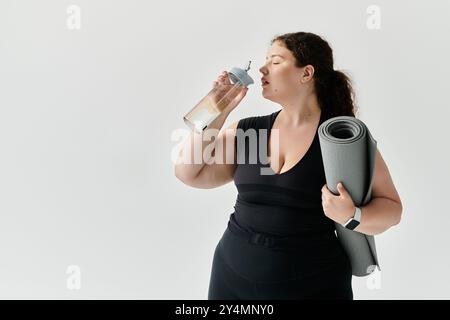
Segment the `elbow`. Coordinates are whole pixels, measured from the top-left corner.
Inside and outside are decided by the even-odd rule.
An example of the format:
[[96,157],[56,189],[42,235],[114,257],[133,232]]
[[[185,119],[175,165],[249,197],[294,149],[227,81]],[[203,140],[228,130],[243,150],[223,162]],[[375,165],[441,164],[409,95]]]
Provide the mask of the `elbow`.
[[177,179],[184,183],[187,183],[189,181],[189,177],[183,171],[180,167],[181,166],[175,166],[174,170],[174,174]]
[[176,178],[184,184],[191,187],[196,188],[198,188],[199,187],[196,182],[196,177],[194,177],[191,175],[187,175],[179,166],[175,166],[174,170],[174,174]]
[[402,212],[403,210],[401,202],[399,202],[397,208],[393,214],[392,213],[393,218],[392,218],[391,222],[384,226],[380,226],[375,230],[370,230],[372,231],[365,234],[374,236],[379,235],[383,233],[389,229],[397,225],[401,222]]
[[186,184],[188,184],[189,179],[188,178],[186,175],[187,174],[184,174],[179,165],[175,165],[174,168],[174,176],[180,181]]
[[179,180],[181,181],[181,175],[177,165],[175,165],[174,168],[174,172],[173,172],[175,177]]
[[179,180],[181,180],[181,172],[180,174],[179,166],[175,165],[174,168],[174,176]]
[[401,201],[398,202],[398,207],[395,213],[395,219],[393,224],[394,226],[399,224],[401,221],[403,211],[403,207]]

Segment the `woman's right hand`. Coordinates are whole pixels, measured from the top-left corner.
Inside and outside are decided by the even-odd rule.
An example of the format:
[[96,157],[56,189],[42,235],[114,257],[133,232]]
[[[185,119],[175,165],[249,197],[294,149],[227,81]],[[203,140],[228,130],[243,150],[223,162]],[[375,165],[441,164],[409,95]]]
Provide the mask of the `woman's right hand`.
[[[221,111],[231,112],[235,108],[237,107],[248,91],[247,87],[240,86],[236,86],[232,84],[226,71],[223,71],[221,75],[218,76],[217,80],[213,81],[213,87],[211,99],[213,104]],[[223,98],[226,96],[225,100]],[[231,88],[236,87],[233,89]]]

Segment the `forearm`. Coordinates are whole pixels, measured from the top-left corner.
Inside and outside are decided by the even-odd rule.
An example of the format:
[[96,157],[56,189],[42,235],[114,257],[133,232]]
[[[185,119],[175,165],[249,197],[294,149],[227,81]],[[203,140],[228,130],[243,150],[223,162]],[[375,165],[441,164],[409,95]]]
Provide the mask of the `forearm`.
[[[200,133],[193,131],[181,149],[175,167],[175,173],[178,177],[182,177],[185,179],[190,179],[195,178],[205,165],[210,159],[211,155],[204,151],[209,146],[210,150],[214,149],[216,140],[219,132],[227,118],[230,112],[224,110],[208,127],[204,132]],[[207,139],[203,138],[204,134],[208,131],[209,135]]]
[[360,206],[361,210],[361,220],[359,225],[353,230],[369,235],[374,235],[382,233],[391,227],[399,223],[401,218],[402,208],[402,204],[387,198],[377,197],[371,199],[366,205]]

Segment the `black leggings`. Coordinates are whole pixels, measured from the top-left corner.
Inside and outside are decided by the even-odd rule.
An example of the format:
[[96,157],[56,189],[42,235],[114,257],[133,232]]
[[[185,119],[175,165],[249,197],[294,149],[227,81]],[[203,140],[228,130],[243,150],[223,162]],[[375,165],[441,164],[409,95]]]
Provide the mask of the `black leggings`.
[[[346,255],[340,250],[331,263],[320,261],[321,257],[312,255],[307,251],[293,250],[281,250],[267,247],[263,245],[251,243],[227,228],[215,249],[211,272],[208,294],[208,300],[245,299],[281,299],[285,300],[296,299],[344,299],[353,300],[351,265]],[[309,261],[304,261],[306,256]]]

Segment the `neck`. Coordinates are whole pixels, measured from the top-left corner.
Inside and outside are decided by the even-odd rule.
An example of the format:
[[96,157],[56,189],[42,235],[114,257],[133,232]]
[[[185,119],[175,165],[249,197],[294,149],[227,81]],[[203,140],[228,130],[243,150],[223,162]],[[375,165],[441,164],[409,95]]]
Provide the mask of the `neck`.
[[319,118],[322,111],[319,106],[316,95],[314,94],[310,94],[306,96],[295,97],[294,101],[281,104],[283,108],[280,115],[285,126],[293,127],[297,127],[318,121]]

